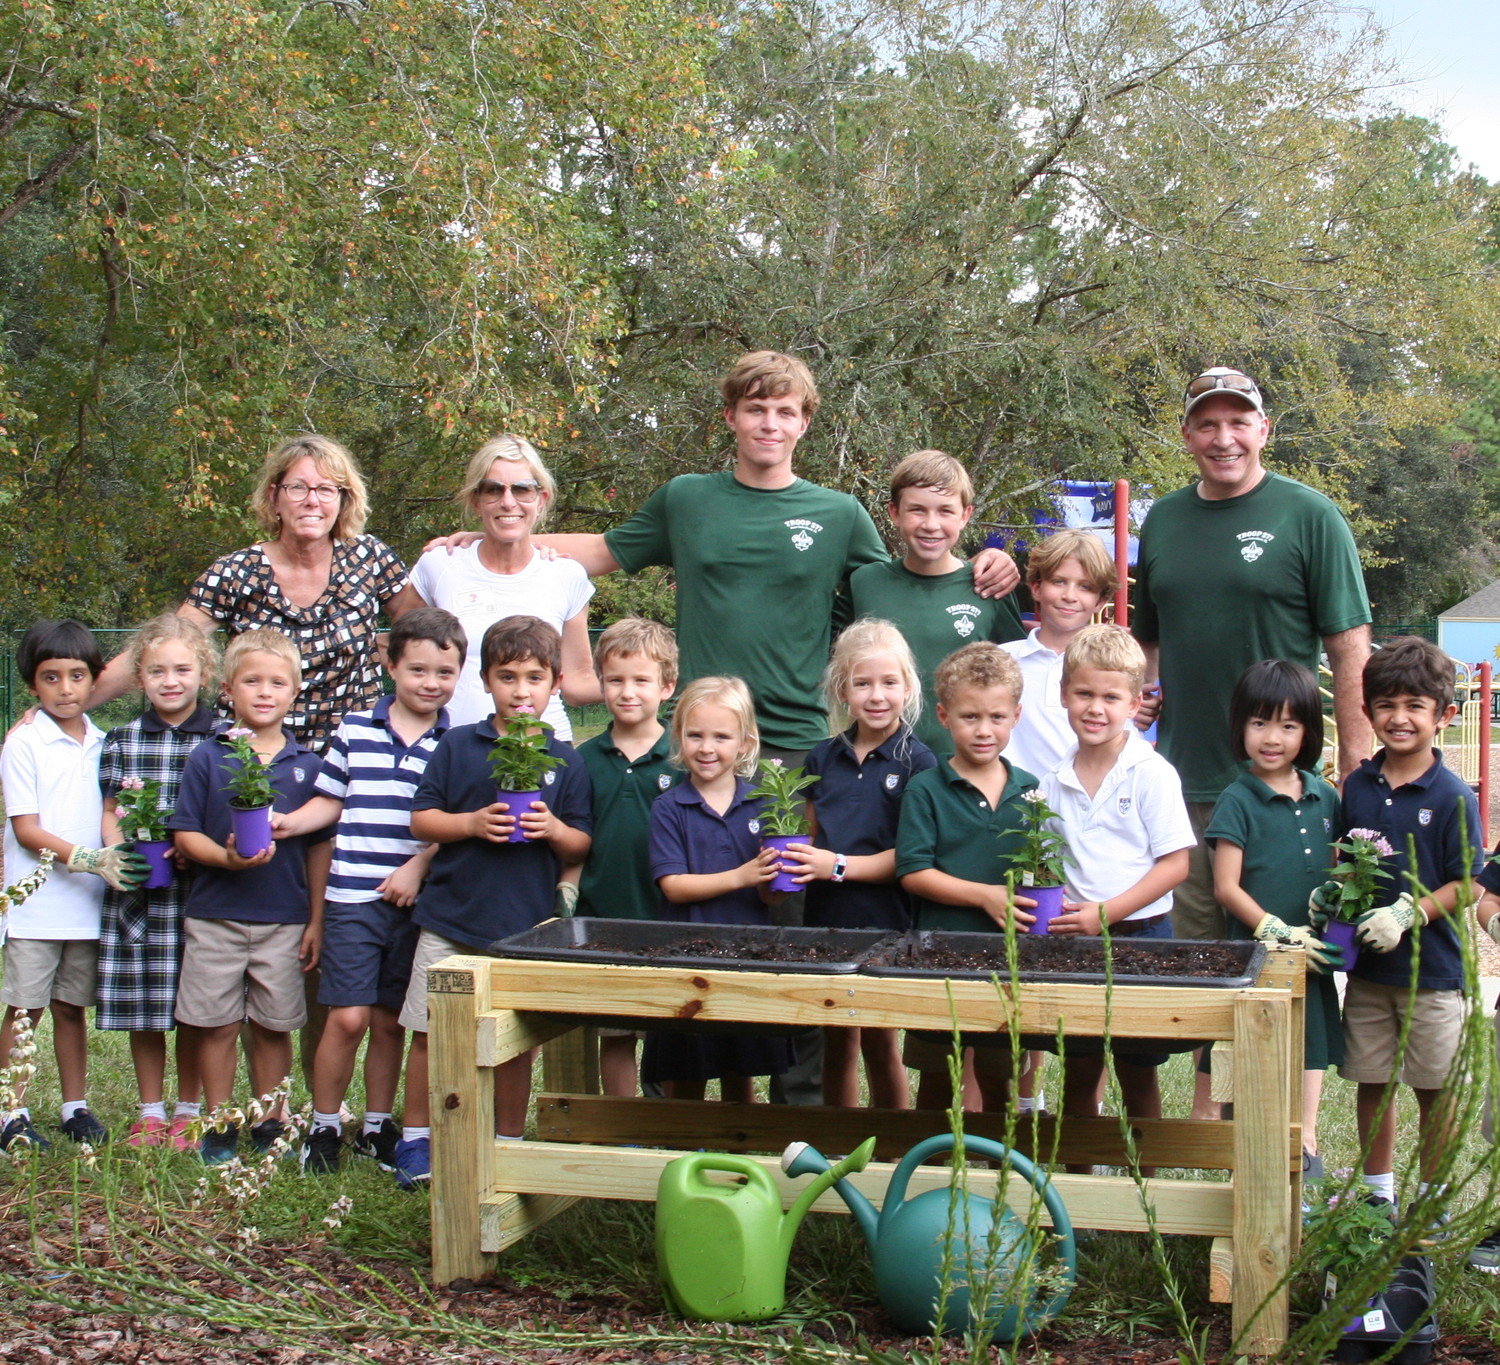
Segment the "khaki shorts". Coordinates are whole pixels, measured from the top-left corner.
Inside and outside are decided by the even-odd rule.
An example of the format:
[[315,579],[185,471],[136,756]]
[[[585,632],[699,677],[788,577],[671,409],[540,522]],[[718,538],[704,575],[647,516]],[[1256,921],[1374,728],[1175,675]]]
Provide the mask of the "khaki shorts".
[[1416,989],[1372,983],[1358,977],[1349,977],[1344,998],[1344,1060],[1339,1069],[1343,1079],[1360,1084],[1387,1084],[1392,1078],[1404,1013],[1410,1009],[1411,1021],[1399,1081],[1416,1089],[1438,1090],[1447,1082],[1460,1044],[1464,1010],[1463,992]]
[[409,984],[399,1018],[402,1027],[415,1032],[426,1033],[428,1029],[428,971],[435,963],[449,956],[480,956],[474,948],[456,943],[426,928],[422,928],[417,942]]
[[[952,1051],[952,1036],[926,1031],[909,1031],[905,1036],[902,1053],[903,1066],[922,1072],[937,1072],[946,1074]],[[973,1053],[975,1075],[1008,1079],[1012,1073],[1012,1056],[1009,1038],[1001,1035],[995,1046],[978,1046],[964,1049],[966,1054]]]
[[306,926],[299,924],[271,924],[187,917],[183,922],[185,947],[175,1010],[179,1022],[204,1029],[240,1023],[246,1016],[268,1031],[289,1032],[304,1025],[307,1017],[304,977],[299,951]]
[[1187,802],[1187,809],[1197,844],[1189,850],[1190,864],[1188,877],[1174,889],[1171,916],[1173,937],[1181,939],[1220,940],[1227,937],[1227,919],[1224,911],[1214,897],[1213,852],[1204,834],[1216,802]]
[[[43,1011],[53,999],[77,1006],[94,1006],[97,1001],[99,943],[92,939],[54,940],[7,938],[4,947],[4,980],[0,987],[0,1003],[31,1012]],[[6,1064],[9,1059],[0,1059],[0,1064]]]

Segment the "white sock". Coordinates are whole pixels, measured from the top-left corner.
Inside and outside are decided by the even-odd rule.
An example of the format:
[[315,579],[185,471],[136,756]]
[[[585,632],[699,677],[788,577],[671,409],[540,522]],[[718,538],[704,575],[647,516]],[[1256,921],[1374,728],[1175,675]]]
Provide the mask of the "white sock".
[[362,1133],[367,1134],[377,1133],[385,1120],[391,1119],[392,1115],[390,1112],[380,1112],[367,1110],[364,1115]]
[[402,1128],[402,1140],[407,1142],[421,1139],[430,1139],[430,1127],[423,1126]]
[[78,1112],[87,1108],[87,1101],[75,1101],[63,1102],[60,1109],[62,1122],[66,1122],[73,1118]]
[[1364,1174],[1363,1179],[1365,1186],[1374,1193],[1394,1202],[1395,1196],[1393,1171],[1379,1174]]
[[5,1116],[5,1123],[7,1124],[17,1119],[30,1119],[29,1107],[23,1106],[8,1112]]
[[1440,1199],[1446,1199],[1447,1193],[1447,1187],[1445,1183],[1440,1183],[1436,1185],[1432,1185],[1424,1181],[1418,1184],[1418,1198],[1426,1198],[1430,1193],[1435,1195]]
[[312,1117],[313,1130],[326,1127],[337,1131],[341,1131],[341,1122],[339,1112],[325,1113],[314,1110]]
[[166,1122],[166,1114],[164,1101],[141,1103],[139,1118],[143,1121],[149,1118],[153,1118]]
[[201,1103],[178,1100],[174,1109],[174,1117],[196,1118],[201,1117]]
[[509,1135],[496,1132],[495,1137],[497,1141],[518,1142],[524,1140],[524,1134],[516,1135]]
[[1017,1105],[1018,1113],[1023,1114],[1034,1112],[1046,1113],[1045,1095],[1017,1097]]

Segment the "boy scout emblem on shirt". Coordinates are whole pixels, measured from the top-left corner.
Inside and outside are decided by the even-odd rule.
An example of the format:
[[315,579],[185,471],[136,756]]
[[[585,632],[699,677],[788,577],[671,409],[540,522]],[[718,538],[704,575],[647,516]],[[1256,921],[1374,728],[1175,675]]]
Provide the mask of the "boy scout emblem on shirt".
[[671,774],[663,773],[658,775],[657,781],[659,790],[664,791],[670,787],[671,783]]
[[1240,543],[1240,552],[1247,563],[1254,563],[1260,558],[1269,544],[1275,537],[1270,533],[1259,531],[1248,531],[1239,534],[1236,538]]
[[747,827],[750,833],[754,834],[758,834],[760,830],[760,823],[758,819],[753,818],[748,821]]
[[884,784],[887,791],[894,791],[898,785],[899,775],[893,772],[885,775]]
[[967,638],[976,628],[980,608],[972,604],[964,603],[949,606],[946,610],[952,620],[953,626],[960,637]]
[[792,544],[800,551],[807,551],[815,542],[813,537],[824,529],[820,524],[805,518],[794,518],[783,523],[793,532],[791,538]]
[[1423,826],[1428,826],[1431,822],[1433,813],[1431,809],[1425,808],[1421,808],[1418,815],[1419,824]]

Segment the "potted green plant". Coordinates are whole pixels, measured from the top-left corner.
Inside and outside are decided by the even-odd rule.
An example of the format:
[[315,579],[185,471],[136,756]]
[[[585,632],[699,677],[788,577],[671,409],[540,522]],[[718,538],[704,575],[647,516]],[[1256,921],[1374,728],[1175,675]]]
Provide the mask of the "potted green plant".
[[[552,727],[532,714],[517,714],[505,719],[503,729],[492,742],[489,758],[491,779],[495,782],[497,801],[506,805],[510,814],[517,818],[530,810],[533,802],[541,799],[543,789],[555,780],[552,770],[561,765],[561,760],[546,752],[547,739]],[[524,842],[524,833],[517,822],[510,831],[509,842]]]
[[242,858],[254,858],[271,846],[271,812],[274,796],[268,767],[262,763],[251,743],[254,732],[246,727],[236,726],[225,732],[231,759],[221,765],[230,776],[225,788],[230,794],[230,811],[236,851]]
[[122,835],[147,862],[148,874],[142,886],[147,889],[162,888],[171,884],[174,869],[172,861],[173,841],[165,823],[172,812],[161,804],[162,785],[158,780],[128,776],[122,779],[116,797],[116,812]]
[[[807,841],[810,834],[804,792],[820,780],[818,776],[806,774],[802,768],[789,768],[776,758],[759,762],[757,775],[759,784],[748,794],[767,803],[759,818],[762,848],[773,847],[780,855],[790,844]],[[771,891],[791,893],[802,889],[792,874],[779,870],[771,884]]]
[[[1393,1206],[1386,1200],[1372,1200],[1364,1189],[1331,1186],[1307,1190],[1308,1208],[1304,1218],[1303,1242],[1313,1260],[1324,1272],[1323,1300],[1326,1307],[1332,1304],[1340,1284],[1360,1274],[1370,1260],[1382,1254],[1394,1231]],[[1363,1321],[1363,1313],[1344,1326],[1343,1332],[1359,1330]]]
[[1069,858],[1065,842],[1049,823],[1059,818],[1039,790],[1034,789],[1023,794],[1023,819],[1020,849],[1011,857],[1011,865],[1027,895],[1036,901],[1029,933],[1046,935],[1051,920],[1061,913],[1064,893],[1065,865]]
[[1356,936],[1358,920],[1373,907],[1381,885],[1380,873],[1382,860],[1395,856],[1395,850],[1377,830],[1357,828],[1348,831],[1343,839],[1333,845],[1340,861],[1329,872],[1329,880],[1314,896],[1327,918],[1317,932],[1322,940],[1341,949],[1345,972],[1352,970],[1359,952]]

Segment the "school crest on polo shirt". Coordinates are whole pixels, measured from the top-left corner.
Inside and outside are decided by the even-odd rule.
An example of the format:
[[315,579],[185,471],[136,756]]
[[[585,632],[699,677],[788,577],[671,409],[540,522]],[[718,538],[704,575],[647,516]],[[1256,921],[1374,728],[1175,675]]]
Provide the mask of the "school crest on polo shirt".
[[747,823],[748,831],[752,834],[759,834],[760,830],[760,821],[756,818],[751,818]]
[[807,518],[792,518],[783,523],[792,532],[791,542],[795,548],[803,553],[815,544],[815,536],[825,528],[820,524]]
[[670,774],[663,773],[658,775],[657,782],[659,791],[666,791],[671,785],[672,778]]
[[981,611],[979,607],[969,603],[953,604],[945,609],[959,637],[966,639],[976,628]]
[[293,774],[295,782],[299,784],[304,783],[307,779],[307,772],[305,768],[296,764],[293,768]]
[[556,773],[549,770],[543,774],[543,781],[544,785],[549,786],[553,784],[556,780]]
[[1421,826],[1429,826],[1433,817],[1433,811],[1429,808],[1421,808],[1418,813],[1418,821]]
[[884,785],[887,791],[895,791],[899,781],[899,774],[892,772],[885,774]]
[[1129,813],[1133,803],[1133,798],[1129,795],[1123,795],[1118,798],[1117,806],[1118,814],[1123,816]]
[[1238,534],[1236,538],[1240,543],[1240,552],[1245,562],[1253,564],[1264,554],[1266,549],[1275,538],[1272,533],[1261,531],[1247,531]]

